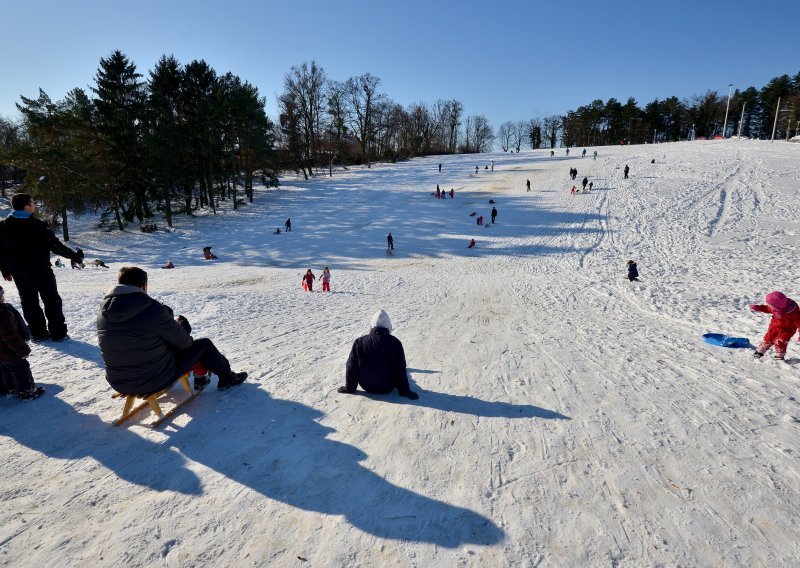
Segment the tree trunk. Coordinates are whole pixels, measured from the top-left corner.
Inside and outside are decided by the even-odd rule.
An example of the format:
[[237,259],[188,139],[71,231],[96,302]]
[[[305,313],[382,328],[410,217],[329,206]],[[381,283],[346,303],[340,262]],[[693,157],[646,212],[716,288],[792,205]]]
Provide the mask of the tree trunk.
[[69,234],[67,214],[66,205],[64,205],[61,209],[62,229],[63,239],[65,242],[69,241]]

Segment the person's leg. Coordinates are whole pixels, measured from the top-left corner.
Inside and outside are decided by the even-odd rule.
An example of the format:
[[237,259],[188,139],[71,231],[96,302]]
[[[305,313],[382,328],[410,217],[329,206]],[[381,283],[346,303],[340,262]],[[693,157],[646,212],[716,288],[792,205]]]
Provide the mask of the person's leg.
[[199,363],[212,372],[222,378],[229,378],[232,373],[229,361],[221,354],[210,339],[207,338],[195,339],[192,345],[188,349],[175,351],[176,367],[176,379],[193,368],[195,364]]
[[19,294],[23,314],[32,336],[34,340],[48,338],[47,325],[44,313],[39,304],[39,297],[38,292],[32,281],[24,273],[14,272],[13,279]]
[[63,303],[57,289],[57,283],[54,275],[51,269],[42,270],[30,276],[41,297],[46,317],[50,335],[54,340],[63,339],[67,334],[67,327],[63,313]]
[[35,390],[35,386],[29,363],[26,359],[16,359],[3,362],[3,365],[10,374],[14,387],[18,395],[25,393],[29,393]]
[[775,348],[774,358],[777,359],[783,360],[787,351],[788,341],[791,338],[778,337],[774,342],[774,350]]
[[14,390],[14,386],[13,379],[9,371],[1,361],[0,363],[0,395],[5,395]]

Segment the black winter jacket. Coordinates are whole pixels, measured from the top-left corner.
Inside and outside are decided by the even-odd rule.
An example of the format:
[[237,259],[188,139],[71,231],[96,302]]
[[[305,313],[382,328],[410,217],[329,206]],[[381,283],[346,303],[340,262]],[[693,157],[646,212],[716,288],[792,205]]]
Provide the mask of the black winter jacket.
[[411,392],[406,372],[406,363],[403,346],[400,340],[391,335],[387,329],[380,327],[375,327],[366,335],[355,340],[348,358],[346,368],[346,390],[351,393],[356,391],[358,384],[367,392],[378,394],[387,394],[396,388],[401,395],[406,396]]
[[50,252],[77,261],[81,261],[83,256],[62,244],[44,221],[33,217],[25,218],[17,218],[10,215],[0,223],[0,270],[5,278],[17,270],[28,271],[34,269],[50,268]]
[[628,277],[631,281],[634,278],[638,278],[639,275],[637,267],[635,263],[628,265]]
[[19,313],[11,304],[5,303],[0,303],[0,361],[8,361],[20,359],[28,356],[31,351],[27,342],[31,337],[30,332]]
[[106,368],[106,377],[113,389],[125,394],[146,394],[162,389],[174,382],[176,370],[174,351],[186,349],[192,345],[193,339],[183,327],[173,319],[173,311],[149,296],[139,287],[119,284],[104,297],[97,320],[98,340],[100,349]]

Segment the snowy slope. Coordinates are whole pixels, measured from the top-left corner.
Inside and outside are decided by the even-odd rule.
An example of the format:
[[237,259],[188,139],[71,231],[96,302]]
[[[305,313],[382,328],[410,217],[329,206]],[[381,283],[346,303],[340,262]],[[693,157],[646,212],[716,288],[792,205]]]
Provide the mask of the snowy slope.
[[[793,565],[800,562],[800,369],[800,344],[790,343],[791,365],[752,360],[749,351],[715,348],[701,341],[708,330],[759,340],[769,322],[746,309],[774,288],[798,298],[800,146],[749,140],[598,148],[598,161],[542,151],[423,159],[336,172],[333,178],[283,179],[281,189],[260,190],[255,203],[232,215],[224,203],[220,214],[178,219],[174,233],[102,233],[81,219],[72,242],[112,269],[57,270],[72,341],[35,346],[30,363],[47,396],[35,401],[1,400],[0,563],[14,566],[223,565],[401,566],[506,565]],[[247,384],[224,392],[208,389],[172,422],[155,431],[146,428],[147,414],[124,429],[109,426],[122,405],[110,397],[96,343],[95,317],[100,298],[114,284],[116,268],[138,264],[150,271],[150,293],[190,318],[197,336],[211,336],[237,369],[251,372]],[[420,400],[337,394],[352,339],[366,331],[373,311],[386,308],[406,349],[411,379]],[[301,292],[301,274],[328,265],[333,275],[331,294]],[[569,167],[595,182],[591,194],[570,196]],[[499,212],[496,226],[478,227],[470,211],[489,217],[491,198]],[[627,258],[638,261],[642,283],[624,279]],[[435,200],[435,184],[456,191],[455,199]],[[204,262],[199,249],[211,244],[220,260]],[[396,255],[385,256],[385,236],[392,231]],[[292,233],[272,235],[291,216]],[[15,288],[8,285],[8,300],[18,305]],[[631,166],[631,179],[621,179],[625,163]],[[170,258],[178,269],[158,270]]]

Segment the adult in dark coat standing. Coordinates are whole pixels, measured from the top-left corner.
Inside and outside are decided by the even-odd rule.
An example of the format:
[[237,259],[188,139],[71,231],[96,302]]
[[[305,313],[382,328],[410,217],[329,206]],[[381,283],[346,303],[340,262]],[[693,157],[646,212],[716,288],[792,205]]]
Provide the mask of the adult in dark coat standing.
[[624,168],[624,179],[628,179],[630,170],[628,165],[626,164]]
[[394,246],[392,234],[390,233],[388,233],[387,238],[387,248],[391,250],[393,250]]
[[[0,271],[7,282],[13,280],[18,290],[23,313],[34,341],[50,339],[60,341],[67,338],[67,328],[62,307],[62,300],[57,289],[57,283],[50,264],[50,252],[79,263],[83,262],[83,254],[72,250],[61,243],[45,222],[32,217],[37,205],[30,194],[18,193],[11,197],[13,213],[0,223]],[[39,296],[44,304],[44,312],[39,304]]]
[[391,335],[392,326],[390,318],[383,309],[373,314],[370,332],[354,341],[346,366],[346,385],[338,388],[338,393],[354,393],[359,385],[367,392],[375,394],[388,394],[396,388],[401,396],[415,400],[420,396],[411,390],[408,382],[404,350],[400,340]]
[[247,376],[245,372],[237,373],[233,372],[227,359],[220,353],[211,340],[206,338],[194,340],[187,330],[191,328],[175,321],[172,310],[149,296],[147,292],[147,272],[137,267],[123,267],[119,272],[118,285],[103,298],[97,324],[99,348],[105,364],[107,380],[114,389],[123,394],[147,394],[167,388],[198,362],[219,377],[218,389],[222,390],[243,383]]
[[491,213],[491,223],[494,224],[497,215],[497,211],[495,207],[493,207]]

